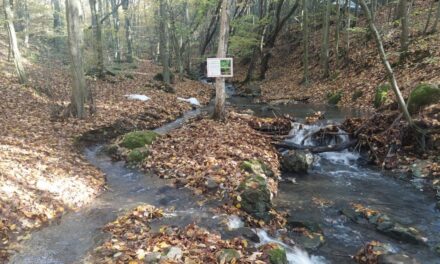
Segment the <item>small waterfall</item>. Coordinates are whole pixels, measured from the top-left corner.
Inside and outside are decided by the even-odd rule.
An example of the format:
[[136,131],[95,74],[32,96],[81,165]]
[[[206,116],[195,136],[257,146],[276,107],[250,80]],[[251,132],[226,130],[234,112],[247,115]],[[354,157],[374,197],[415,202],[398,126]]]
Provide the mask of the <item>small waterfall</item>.
[[275,243],[283,247],[286,251],[286,253],[289,264],[325,264],[327,263],[323,257],[310,255],[305,251],[297,247],[291,247],[281,241],[280,241],[269,236],[266,231],[261,229],[257,229],[257,234],[261,240],[260,245],[271,243]]
[[[324,127],[330,125],[325,123],[321,123],[309,125],[300,123],[293,123],[292,126],[293,127],[289,134],[289,137],[286,141],[299,145],[307,146],[330,145],[346,142],[350,140],[349,135],[344,131],[338,128],[337,135],[327,138],[322,142],[317,142],[313,139],[311,135],[317,132]],[[320,159],[324,159],[334,164],[350,166],[353,166],[356,160],[358,160],[360,156],[358,152],[352,152],[348,150],[337,152],[330,152],[320,153],[315,161],[315,165],[319,166]]]

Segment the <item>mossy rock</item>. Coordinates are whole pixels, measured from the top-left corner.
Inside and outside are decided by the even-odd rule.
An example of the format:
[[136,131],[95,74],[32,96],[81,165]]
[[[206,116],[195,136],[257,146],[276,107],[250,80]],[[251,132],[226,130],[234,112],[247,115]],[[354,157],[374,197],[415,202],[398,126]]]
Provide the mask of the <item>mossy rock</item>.
[[237,261],[239,260],[241,256],[239,252],[237,250],[233,249],[223,249],[217,253],[217,257],[218,263],[229,263],[233,261],[234,259]]
[[109,144],[111,145],[107,145],[103,147],[102,151],[107,154],[111,156],[114,155],[118,154],[119,149],[118,145],[114,144]]
[[281,247],[277,247],[268,251],[269,260],[271,264],[288,264],[287,256],[286,253],[285,249]]
[[147,156],[148,158],[149,153],[148,149],[144,148],[138,148],[131,150],[127,156],[127,161],[130,163],[139,163],[143,161]]
[[152,131],[134,131],[136,132],[131,132],[123,136],[120,146],[121,146],[128,149],[134,149],[138,148],[143,147],[146,145],[151,145],[158,136],[158,134]]
[[420,84],[412,91],[409,97],[408,104],[408,109],[412,114],[416,113],[423,107],[434,103],[438,103],[440,100],[440,89],[438,86],[430,84]]
[[389,84],[383,84],[376,88],[374,100],[374,106],[375,108],[379,108],[380,106],[384,105],[387,99],[388,93],[390,89],[391,88]]
[[251,215],[257,219],[262,220],[266,222],[271,219],[270,211],[272,207],[271,200],[271,193],[267,186],[266,179],[259,175],[252,175],[239,185],[239,191],[242,191],[240,195],[241,199],[241,209]]
[[363,96],[363,91],[361,90],[357,90],[353,93],[352,98],[352,100],[354,101],[358,101],[356,100]]
[[243,161],[240,167],[242,170],[255,174],[259,175],[263,174],[269,177],[273,177],[274,176],[274,172],[270,169],[270,167],[260,160],[254,159],[251,160]]
[[343,93],[340,91],[336,91],[338,92],[330,93],[327,94],[328,104],[333,105],[337,105],[340,101],[342,98]]

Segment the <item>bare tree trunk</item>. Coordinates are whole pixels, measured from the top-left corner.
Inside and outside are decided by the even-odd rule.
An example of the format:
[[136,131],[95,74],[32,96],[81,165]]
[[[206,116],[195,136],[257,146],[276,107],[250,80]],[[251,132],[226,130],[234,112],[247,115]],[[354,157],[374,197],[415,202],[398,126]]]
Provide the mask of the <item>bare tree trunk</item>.
[[13,14],[10,3],[10,0],[3,0],[4,12],[5,12],[6,26],[8,33],[9,38],[9,42],[14,60],[16,70],[19,80],[19,82],[23,84],[27,82],[27,76],[22,63],[22,58],[18,46],[16,34],[13,22]]
[[121,62],[121,53],[120,42],[119,33],[120,23],[119,14],[118,10],[120,5],[117,5],[116,0],[110,0],[111,4],[112,12],[113,23],[114,31],[114,61],[118,63]]
[[345,51],[346,60],[348,61],[349,56],[350,52],[350,35],[351,19],[351,15],[349,1],[347,0],[346,3],[347,20],[346,23],[346,53]]
[[86,100],[91,98],[86,84],[83,67],[83,26],[82,24],[83,14],[80,0],[66,0],[66,13],[69,49],[71,62],[71,72],[73,84],[72,87],[72,94],[71,98],[72,114],[79,118],[83,118],[86,116],[85,109]]
[[401,110],[410,126],[413,126],[414,124],[410,114],[409,113],[406,104],[398,86],[393,70],[388,60],[387,61],[387,56],[382,43],[380,35],[374,23],[373,24],[371,13],[365,1],[366,0],[360,0],[360,3],[367,17],[368,23],[371,30],[374,36],[381,60],[384,65],[386,69],[389,80],[392,86],[394,92],[397,98],[397,101]]
[[[221,8],[220,27],[218,48],[217,55],[218,58],[225,58],[227,54],[229,29],[229,0],[222,0]],[[217,78],[215,83],[216,91],[215,106],[213,118],[216,120],[225,120],[225,102],[226,98],[225,85],[225,78]]]
[[323,35],[322,39],[323,39],[321,54],[321,61],[324,72],[324,77],[328,77],[330,72],[329,65],[329,32],[330,16],[331,4],[330,0],[326,0],[326,8],[324,20]]
[[426,34],[428,31],[429,26],[432,16],[435,4],[435,1],[432,1],[429,12],[428,16],[423,32],[423,34]]
[[339,2],[337,6],[336,20],[335,39],[336,44],[335,49],[335,65],[336,69],[338,69],[339,63],[339,48],[340,32],[341,16],[340,12],[341,6],[340,8]]
[[432,27],[431,33],[432,31],[433,33],[437,31],[438,29],[437,30],[438,23],[440,19],[440,0],[438,3],[438,7],[436,17],[436,19]]
[[400,50],[401,54],[401,58],[405,57],[408,51],[409,39],[409,16],[407,0],[400,0],[399,8],[400,8],[399,12],[401,21],[401,35],[400,40],[401,48]]
[[132,41],[132,37],[131,18],[129,12],[128,13],[129,1],[127,0],[123,0],[123,6],[125,22],[125,32],[127,48],[126,60],[128,63],[132,63],[133,61],[133,54]]
[[89,0],[90,8],[91,9],[92,27],[94,39],[93,43],[96,67],[97,74],[100,78],[104,76],[104,61],[103,52],[102,35],[101,24],[99,20],[99,16],[96,7],[97,3],[96,0]]
[[169,50],[169,34],[167,22],[167,4],[164,0],[160,0],[160,8],[159,6],[160,16],[159,20],[160,22],[160,54],[162,62],[163,72],[163,81],[169,84],[171,80],[170,75],[171,75],[169,65],[170,65]]
[[307,87],[309,84],[309,32],[309,25],[308,12],[307,0],[302,0],[303,10],[303,45],[304,49],[303,60],[304,82]]

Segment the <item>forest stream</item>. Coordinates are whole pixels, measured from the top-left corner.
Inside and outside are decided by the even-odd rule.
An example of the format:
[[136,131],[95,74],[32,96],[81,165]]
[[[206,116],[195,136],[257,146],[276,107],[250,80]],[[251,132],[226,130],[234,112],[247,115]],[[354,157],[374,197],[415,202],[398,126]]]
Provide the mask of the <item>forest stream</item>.
[[[286,247],[289,262],[298,264],[321,263],[355,263],[350,257],[368,241],[376,240],[390,244],[394,252],[407,254],[422,263],[440,263],[440,259],[431,248],[440,242],[440,215],[435,208],[435,200],[432,194],[424,190],[423,182],[410,182],[390,173],[385,173],[376,168],[363,164],[361,156],[356,152],[343,151],[323,153],[316,156],[313,167],[307,175],[295,175],[283,174],[279,187],[279,192],[273,203],[278,209],[287,211],[299,221],[313,222],[319,225],[325,238],[324,244],[314,249],[303,250],[300,242],[298,247],[287,245],[276,239],[276,235],[269,236],[264,230],[255,230],[262,243],[275,241]],[[30,239],[24,243],[22,250],[11,259],[11,263],[36,264],[82,263],[88,255],[107,235],[102,230],[104,225],[112,221],[121,213],[141,203],[146,203],[167,209],[176,209],[163,218],[154,220],[152,224],[154,229],[166,224],[182,226],[194,223],[223,233],[226,226],[224,222],[229,220],[229,226],[233,228],[243,225],[237,218],[224,215],[216,215],[210,210],[216,206],[217,200],[200,206],[197,199],[188,189],[176,189],[170,186],[168,181],[127,168],[123,162],[115,162],[101,152],[102,145],[89,147],[84,150],[87,159],[106,174],[108,190],[87,207],[79,211],[66,214],[59,222],[34,233]],[[361,115],[359,111],[301,104],[277,106],[275,110],[263,104],[254,104],[247,98],[231,97],[228,103],[244,109],[251,109],[259,116],[269,116],[274,113],[289,114],[300,120],[315,111],[325,111],[327,120],[321,124],[310,126],[301,126],[295,123],[291,140],[296,143],[302,142],[307,132],[315,130],[329,122],[338,122],[348,116]],[[351,203],[357,203],[369,208],[385,213],[403,225],[414,227],[421,231],[426,241],[426,245],[416,245],[400,242],[378,232],[370,226],[352,222],[339,212],[343,209],[349,207]],[[199,114],[200,110],[193,110],[178,120],[155,130],[163,135],[176,127],[186,120]],[[313,144],[306,139],[303,144]],[[343,135],[339,140],[346,140]]]

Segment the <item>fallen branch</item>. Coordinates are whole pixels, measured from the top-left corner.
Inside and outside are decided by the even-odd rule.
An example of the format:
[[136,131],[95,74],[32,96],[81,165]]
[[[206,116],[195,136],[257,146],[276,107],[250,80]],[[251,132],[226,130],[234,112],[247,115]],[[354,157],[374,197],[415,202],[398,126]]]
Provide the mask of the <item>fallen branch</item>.
[[341,151],[356,145],[357,144],[357,140],[350,140],[352,141],[344,142],[342,143],[337,145],[319,146],[306,146],[297,144],[290,142],[276,142],[272,144],[275,146],[281,148],[299,150],[308,150],[313,153],[320,153],[337,151]]

